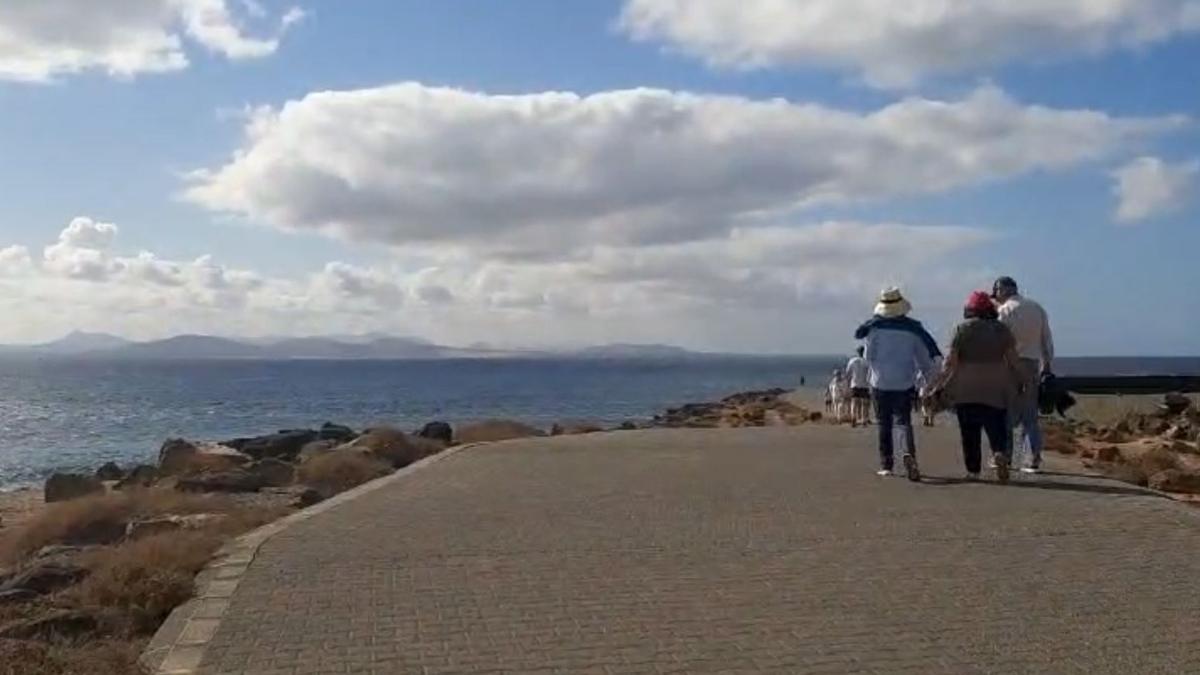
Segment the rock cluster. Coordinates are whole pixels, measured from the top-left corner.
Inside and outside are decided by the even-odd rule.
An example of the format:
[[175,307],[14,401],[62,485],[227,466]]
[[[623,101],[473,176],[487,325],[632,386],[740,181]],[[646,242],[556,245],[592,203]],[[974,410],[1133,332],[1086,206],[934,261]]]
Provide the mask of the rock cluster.
[[1079,454],[1087,465],[1117,478],[1166,492],[1200,494],[1200,411],[1189,397],[1178,394],[1166,394],[1153,413],[1129,413],[1113,424],[1099,425],[1086,421],[1068,421],[1048,430],[1048,448],[1070,454]]
[[789,391],[783,388],[735,394],[713,403],[694,403],[671,409],[653,418],[652,426],[670,428],[727,428],[773,426],[791,426],[820,421],[823,416],[818,412],[812,412],[788,400]]

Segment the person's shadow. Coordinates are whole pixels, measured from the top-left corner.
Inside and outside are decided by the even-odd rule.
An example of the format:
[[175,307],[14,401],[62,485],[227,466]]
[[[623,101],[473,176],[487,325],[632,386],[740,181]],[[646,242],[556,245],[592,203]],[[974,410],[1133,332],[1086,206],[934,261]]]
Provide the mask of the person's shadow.
[[1046,477],[1072,478],[1090,480],[1104,479],[1102,477],[1077,474],[1050,472],[1044,472],[1040,474],[1024,475],[1019,479],[1015,477],[1006,484],[1001,484],[993,478],[989,478],[972,481],[962,478],[927,475],[921,480],[924,484],[932,486],[979,485],[1007,488],[1049,490],[1123,496],[1166,497],[1156,491],[1132,485],[1114,485],[1046,479]]

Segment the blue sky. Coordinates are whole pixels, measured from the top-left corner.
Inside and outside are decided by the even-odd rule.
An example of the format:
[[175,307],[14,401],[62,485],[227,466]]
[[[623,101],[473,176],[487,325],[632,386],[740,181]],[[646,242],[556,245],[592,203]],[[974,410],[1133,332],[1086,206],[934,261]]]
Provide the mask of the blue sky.
[[[391,0],[264,2],[193,0],[195,16],[151,11],[158,1],[99,2],[96,17],[55,18],[0,8],[0,25],[19,37],[0,51],[0,302],[15,321],[0,328],[0,341],[41,340],[78,327],[146,338],[182,332],[251,335],[383,330],[461,344],[482,341],[505,345],[656,341],[739,351],[837,352],[881,285],[902,282],[930,327],[945,336],[963,297],[998,273],[1012,274],[1050,309],[1064,354],[1197,354],[1198,214],[1200,4],[1183,0],[1108,2],[1060,0],[1056,17],[1027,13],[997,21],[992,0],[971,0],[961,15],[920,17],[925,33],[854,15],[872,3],[812,0],[836,8],[828,26],[789,11],[771,16],[770,3],[668,0],[479,2]],[[175,38],[186,63],[113,74],[112,51],[135,30]],[[282,16],[297,5],[305,17],[283,27]],[[575,93],[573,100],[542,100],[548,91]],[[68,65],[60,55],[69,50],[91,56]],[[781,98],[784,118],[767,109]]]

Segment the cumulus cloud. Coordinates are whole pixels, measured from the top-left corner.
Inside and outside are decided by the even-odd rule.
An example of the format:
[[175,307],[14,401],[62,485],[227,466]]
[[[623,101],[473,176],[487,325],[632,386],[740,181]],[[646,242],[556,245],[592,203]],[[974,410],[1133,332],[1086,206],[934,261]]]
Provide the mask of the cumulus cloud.
[[755,100],[648,89],[605,92],[587,96],[553,92],[515,96],[500,96],[407,83],[373,89],[314,93],[276,109],[256,108],[247,124],[244,144],[224,166],[193,173],[185,198],[213,210],[237,214],[287,230],[312,231],[392,245],[455,244],[500,255],[531,258],[562,257],[595,244],[620,245],[696,240],[724,234],[739,224],[822,203],[939,192],[1037,170],[1061,169],[1108,156],[1141,138],[1172,128],[1181,120],[1117,118],[1092,110],[1064,110],[1022,105],[998,89],[985,87],[956,102],[909,98],[867,114],[781,100]]
[[1200,30],[1200,3],[1195,0],[904,0],[804,0],[626,0],[619,22],[620,29],[637,40],[660,43],[718,66],[751,68],[812,65],[858,72],[870,83],[884,87],[909,86],[930,75],[979,71],[1009,63],[1093,55],[1116,49],[1141,47]]
[[[285,13],[271,37],[254,37],[246,31],[226,0],[53,0],[21,1],[0,3],[0,80],[44,82],[57,76],[95,70],[120,78],[185,69],[190,62],[184,43],[191,43],[232,60],[263,57],[277,51],[282,34],[304,15],[298,8]],[[262,19],[258,11],[247,11],[251,18]]]
[[1166,163],[1161,158],[1144,156],[1135,159],[1111,173],[1114,180],[1113,191],[1119,201],[1115,215],[1117,222],[1131,223],[1170,213],[1181,208],[1194,193],[1200,171],[1200,159],[1176,164]]

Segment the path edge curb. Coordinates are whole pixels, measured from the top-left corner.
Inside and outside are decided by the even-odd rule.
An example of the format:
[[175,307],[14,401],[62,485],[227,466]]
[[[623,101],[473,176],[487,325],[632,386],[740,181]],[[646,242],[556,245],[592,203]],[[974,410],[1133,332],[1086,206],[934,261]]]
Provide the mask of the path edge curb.
[[322,514],[343,504],[385,488],[439,462],[486,443],[472,443],[449,448],[378,479],[371,481],[256,529],[226,543],[196,577],[196,592],[192,599],[174,609],[157,631],[139,657],[139,665],[147,675],[192,675],[197,672],[209,642],[214,637],[234,593],[261,546],[274,536],[294,525]]

